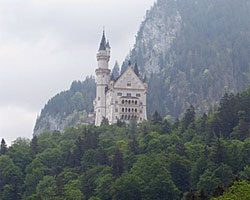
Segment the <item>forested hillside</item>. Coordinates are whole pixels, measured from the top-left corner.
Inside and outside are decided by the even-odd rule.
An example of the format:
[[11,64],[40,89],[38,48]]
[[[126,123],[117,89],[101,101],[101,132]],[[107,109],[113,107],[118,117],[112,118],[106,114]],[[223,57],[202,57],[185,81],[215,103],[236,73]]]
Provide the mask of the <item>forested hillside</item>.
[[[211,107],[216,105],[225,92],[232,92],[236,93],[241,91],[250,85],[250,4],[248,0],[211,0],[207,1],[203,0],[158,0],[147,13],[138,31],[134,47],[123,64],[121,71],[123,72],[128,65],[129,59],[133,64],[137,62],[140,72],[141,78],[147,77],[147,81],[149,86],[147,100],[147,113],[150,115],[157,110],[163,116],[169,115],[175,118],[180,116],[191,104],[195,106],[198,114],[209,111]],[[34,131],[35,135],[45,130],[62,130],[66,127],[92,121],[86,117],[92,108],[92,102],[95,95],[94,80],[90,78],[82,83],[74,81],[73,85],[77,85],[76,90],[63,92],[51,99],[42,111],[41,115],[38,119]]]
[[182,119],[178,120],[173,124],[164,119],[156,112],[149,121],[138,124],[131,122],[128,126],[120,121],[115,125],[108,125],[104,123],[100,127],[88,126],[81,126],[67,129],[61,132],[49,132],[35,136],[31,141],[19,138],[8,148],[3,139],[1,143],[0,155],[0,200],[16,199],[35,200],[63,200],[150,200],[176,200],[180,199],[191,200],[204,200],[212,198],[237,200],[246,199],[250,196],[249,186],[250,174],[250,88],[244,92],[236,95],[227,94],[223,97],[217,110],[196,118],[196,109],[192,106],[186,111]]
[[[238,92],[250,85],[250,2],[246,0],[190,0],[186,1],[180,0],[158,0],[154,5],[147,13],[145,19],[142,23],[138,32],[135,45],[128,58],[133,62],[137,62],[141,72],[147,74],[149,86],[148,99],[148,114],[157,110],[163,115],[169,114],[176,117],[192,104],[196,106],[197,112],[201,113],[209,110],[211,106],[218,102],[225,92]],[[125,61],[122,71],[127,66]]]
[[40,115],[37,119],[36,124],[34,130],[34,134],[36,135],[46,130],[62,130],[66,128],[66,127],[75,126],[79,124],[89,123],[93,123],[93,118],[89,117],[89,113],[93,111],[93,101],[95,97],[96,90],[95,79],[92,77],[87,77],[83,82],[79,81],[74,81],[71,85],[69,90],[60,93],[56,95],[51,99],[47,103],[42,110]]

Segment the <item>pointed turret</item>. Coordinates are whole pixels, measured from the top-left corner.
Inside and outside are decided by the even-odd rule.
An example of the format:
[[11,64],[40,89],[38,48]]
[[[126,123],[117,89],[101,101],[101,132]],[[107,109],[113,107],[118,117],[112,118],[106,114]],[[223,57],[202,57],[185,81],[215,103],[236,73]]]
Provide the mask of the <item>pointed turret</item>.
[[95,121],[95,125],[99,126],[102,122],[103,118],[107,118],[106,107],[106,95],[107,93],[110,80],[110,72],[109,66],[110,54],[110,50],[107,46],[106,38],[105,35],[105,31],[103,31],[103,33],[100,45],[99,50],[97,53],[97,59],[98,65],[96,71],[96,89],[95,110],[96,117]]
[[106,42],[105,31],[103,31],[103,35],[101,41],[99,49],[99,51],[104,50],[106,50]]
[[106,49],[111,49],[109,42],[109,40],[107,40],[106,47]]

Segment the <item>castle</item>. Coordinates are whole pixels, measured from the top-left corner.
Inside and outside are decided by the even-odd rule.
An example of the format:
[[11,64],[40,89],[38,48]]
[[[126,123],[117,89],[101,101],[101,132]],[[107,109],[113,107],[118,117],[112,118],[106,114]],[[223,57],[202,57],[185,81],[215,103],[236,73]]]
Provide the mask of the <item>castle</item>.
[[98,67],[95,72],[96,74],[96,98],[94,101],[95,123],[96,126],[100,126],[103,120],[103,119],[107,119],[110,124],[114,124],[119,120],[123,121],[127,123],[131,120],[135,120],[138,122],[142,122],[143,120],[147,120],[146,106],[147,84],[140,80],[138,73],[136,73],[130,64],[126,70],[115,80],[111,76],[111,70],[109,69],[110,51],[111,49],[109,43],[106,39],[104,31],[97,56]]

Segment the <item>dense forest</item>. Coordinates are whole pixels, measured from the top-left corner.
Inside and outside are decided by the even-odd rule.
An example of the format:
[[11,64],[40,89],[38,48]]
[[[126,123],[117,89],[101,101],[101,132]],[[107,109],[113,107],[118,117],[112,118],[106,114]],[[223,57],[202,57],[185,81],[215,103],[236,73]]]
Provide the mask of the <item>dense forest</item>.
[[150,120],[137,124],[132,121],[129,125],[119,121],[116,125],[109,125],[104,121],[100,127],[90,126],[81,126],[68,128],[63,131],[46,132],[35,137],[31,140],[19,138],[8,147],[2,138],[0,152],[0,200],[16,199],[35,200],[116,200],[176,200],[180,199],[189,200],[201,200],[212,199],[216,200],[233,199],[249,199],[250,189],[250,88],[241,94],[226,94],[221,100],[217,109],[201,116],[196,116],[195,108],[191,105],[181,119],[176,119],[173,123],[161,117],[157,111],[152,115]]

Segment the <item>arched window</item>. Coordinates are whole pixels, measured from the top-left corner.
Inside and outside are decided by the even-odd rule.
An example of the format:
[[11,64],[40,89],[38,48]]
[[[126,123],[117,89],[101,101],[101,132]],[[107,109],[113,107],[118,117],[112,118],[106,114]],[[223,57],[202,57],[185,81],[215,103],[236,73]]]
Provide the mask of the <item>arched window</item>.
[[135,101],[136,106],[137,105],[137,101]]
[[128,120],[130,120],[130,114],[128,117]]
[[130,112],[130,108],[129,107],[128,112]]
[[122,112],[124,112],[124,108],[122,108]]
[[121,119],[124,119],[124,115],[123,116],[122,114]]
[[135,109],[135,112],[137,112],[137,109]]
[[132,108],[132,112],[134,112],[134,108]]
[[130,104],[131,102],[129,99],[128,103]]
[[127,115],[125,115],[125,120],[127,120]]
[[124,104],[124,100],[122,100],[122,104]]
[[125,100],[126,105],[127,104],[127,100]]
[[125,108],[125,112],[127,112],[127,108]]
[[132,104],[134,104],[134,100],[132,100]]

